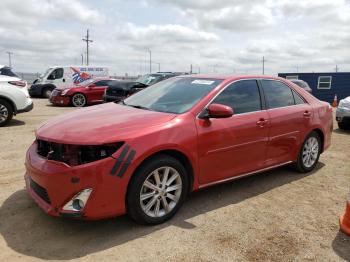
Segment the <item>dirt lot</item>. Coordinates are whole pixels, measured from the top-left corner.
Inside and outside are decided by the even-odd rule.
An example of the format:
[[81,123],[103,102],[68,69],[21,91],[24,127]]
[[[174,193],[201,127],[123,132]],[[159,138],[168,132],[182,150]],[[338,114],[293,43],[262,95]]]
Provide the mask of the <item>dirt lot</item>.
[[29,113],[18,115],[11,125],[0,130],[0,261],[26,260],[56,260],[145,261],[254,261],[262,260],[277,261],[337,261],[350,260],[350,238],[339,232],[338,217],[343,212],[350,184],[350,132],[344,132],[334,128],[332,147],[322,155],[316,171],[305,175],[298,174],[286,167],[230,183],[217,186],[192,194],[179,212],[170,222],[154,227],[138,226],[126,217],[94,222],[73,221],[50,217],[43,213],[26,194],[23,181],[25,152],[34,139],[34,130],[44,121],[52,117],[76,109],[51,107],[45,99],[35,99],[35,109]]

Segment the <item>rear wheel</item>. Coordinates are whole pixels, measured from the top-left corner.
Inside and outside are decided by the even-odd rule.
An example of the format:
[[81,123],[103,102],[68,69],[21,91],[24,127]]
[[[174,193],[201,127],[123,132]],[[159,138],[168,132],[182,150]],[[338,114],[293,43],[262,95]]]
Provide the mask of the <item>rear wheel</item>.
[[4,126],[12,119],[13,115],[13,109],[12,107],[6,100],[0,99],[0,126]]
[[77,93],[73,95],[71,99],[72,105],[76,107],[84,107],[86,104],[86,100],[87,102],[85,95],[84,95],[81,93]]
[[295,165],[296,168],[299,172],[304,173],[312,171],[316,166],[318,162],[321,151],[321,140],[319,136],[316,132],[311,132],[306,138],[302,146],[298,157],[297,162]]
[[171,218],[179,209],[186,198],[188,186],[188,179],[186,171],[182,164],[176,159],[166,155],[159,155],[143,164],[136,172],[129,186],[127,201],[128,214],[138,223],[143,224],[157,224],[162,223]]

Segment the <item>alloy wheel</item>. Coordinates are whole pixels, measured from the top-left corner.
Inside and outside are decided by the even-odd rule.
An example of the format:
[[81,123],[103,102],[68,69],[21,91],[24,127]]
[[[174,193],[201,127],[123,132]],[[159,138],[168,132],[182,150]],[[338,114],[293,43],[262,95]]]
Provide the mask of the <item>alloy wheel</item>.
[[141,188],[140,195],[140,204],[143,211],[148,216],[157,218],[165,216],[175,208],[179,201],[182,193],[182,180],[180,175],[176,169],[167,166],[158,168],[152,172],[148,176],[144,182]]
[[319,152],[319,142],[316,137],[311,136],[311,137],[308,138],[304,145],[302,155],[302,160],[305,167],[309,168],[313,166],[317,160]]
[[80,94],[75,94],[72,99],[73,105],[77,107],[83,107],[85,105],[86,101],[86,99],[84,95]]
[[1,104],[0,105],[0,123],[1,123],[5,122],[8,118],[8,114],[9,114],[7,107]]

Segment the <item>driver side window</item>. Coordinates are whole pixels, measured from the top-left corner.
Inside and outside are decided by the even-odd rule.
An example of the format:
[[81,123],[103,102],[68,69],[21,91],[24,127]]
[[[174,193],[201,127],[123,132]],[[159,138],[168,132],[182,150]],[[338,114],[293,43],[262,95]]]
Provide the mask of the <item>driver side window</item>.
[[58,68],[56,69],[52,72],[48,78],[50,80],[59,79],[63,78],[64,71],[63,68]]
[[258,85],[256,80],[242,80],[232,84],[228,86],[216,97],[212,103],[221,104],[226,105],[232,108],[235,114],[239,114],[257,111],[260,111],[262,108],[261,103],[261,99],[259,90]]

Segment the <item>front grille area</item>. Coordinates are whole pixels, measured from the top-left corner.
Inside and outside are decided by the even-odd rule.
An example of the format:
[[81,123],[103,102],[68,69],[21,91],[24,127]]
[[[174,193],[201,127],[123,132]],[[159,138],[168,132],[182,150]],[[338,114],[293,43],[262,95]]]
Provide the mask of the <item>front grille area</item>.
[[120,142],[112,144],[102,145],[81,145],[83,146],[78,145],[60,144],[46,141],[37,139],[37,153],[41,156],[47,159],[65,163],[71,166],[75,166],[92,162],[103,159],[110,156],[120,148],[125,142]]
[[30,186],[33,191],[42,199],[46,202],[46,203],[51,204],[51,202],[47,192],[46,189],[37,184],[37,183],[30,178]]

